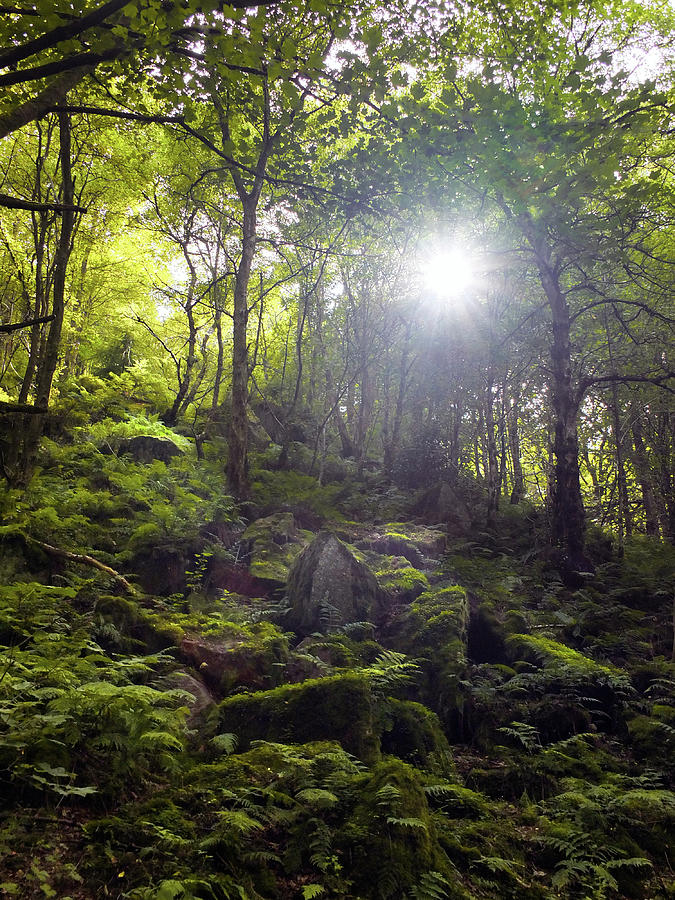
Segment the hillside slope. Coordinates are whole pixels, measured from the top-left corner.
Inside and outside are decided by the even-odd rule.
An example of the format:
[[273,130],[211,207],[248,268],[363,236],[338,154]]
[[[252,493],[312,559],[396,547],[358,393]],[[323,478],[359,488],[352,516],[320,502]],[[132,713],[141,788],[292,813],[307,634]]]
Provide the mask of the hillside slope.
[[480,490],[475,484],[442,488],[444,505],[406,494],[373,471],[359,479],[337,461],[326,485],[301,472],[268,469],[264,451],[255,461],[253,502],[238,509],[226,495],[217,444],[199,462],[185,439],[147,420],[96,426],[62,443],[46,442],[41,469],[26,493],[6,492],[3,503],[0,621],[0,890],[7,897],[136,898],[373,898],[664,898],[673,896],[675,673],[672,663],[673,551],[663,545],[636,539],[619,559],[606,538],[594,534],[589,546],[598,572],[574,589],[564,586],[544,562],[540,512],[512,507],[489,533],[480,525]]

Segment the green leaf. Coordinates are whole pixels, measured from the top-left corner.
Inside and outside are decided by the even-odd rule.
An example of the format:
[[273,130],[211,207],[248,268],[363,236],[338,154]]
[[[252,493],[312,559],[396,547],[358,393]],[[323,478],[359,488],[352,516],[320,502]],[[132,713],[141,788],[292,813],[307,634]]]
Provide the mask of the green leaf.
[[312,900],[312,898],[318,897],[325,893],[325,889],[322,885],[315,883],[311,884],[305,885],[302,888],[302,892],[303,900]]

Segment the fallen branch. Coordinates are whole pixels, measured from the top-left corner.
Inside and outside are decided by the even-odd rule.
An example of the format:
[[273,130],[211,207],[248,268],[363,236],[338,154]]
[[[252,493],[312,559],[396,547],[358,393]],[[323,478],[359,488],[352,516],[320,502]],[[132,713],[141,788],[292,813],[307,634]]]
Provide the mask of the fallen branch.
[[27,540],[36,545],[48,553],[62,559],[95,568],[109,575],[128,593],[132,595],[136,595],[137,591],[120,573],[91,556],[84,554],[77,554],[48,544],[30,536],[26,536]]

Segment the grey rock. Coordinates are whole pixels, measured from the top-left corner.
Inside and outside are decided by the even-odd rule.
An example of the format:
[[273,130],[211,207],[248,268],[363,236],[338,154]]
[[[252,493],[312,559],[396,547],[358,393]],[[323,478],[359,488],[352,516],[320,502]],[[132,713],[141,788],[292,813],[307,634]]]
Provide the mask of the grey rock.
[[384,600],[384,596],[372,571],[357,560],[342,542],[333,533],[321,532],[296,560],[290,571],[287,591],[293,625],[298,632],[306,635],[317,631],[325,633],[350,622],[370,620],[377,615]]
[[184,451],[168,438],[146,435],[140,435],[122,440],[119,445],[119,454],[130,454],[136,462],[147,463],[157,460],[167,463],[175,456],[182,455]]

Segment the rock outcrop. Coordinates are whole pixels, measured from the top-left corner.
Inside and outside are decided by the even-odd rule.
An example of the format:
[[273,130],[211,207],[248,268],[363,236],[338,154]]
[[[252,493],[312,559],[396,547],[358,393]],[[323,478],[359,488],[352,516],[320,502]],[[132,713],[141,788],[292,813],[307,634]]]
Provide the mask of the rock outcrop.
[[273,515],[258,519],[248,526],[242,537],[242,545],[249,560],[250,575],[281,587],[286,583],[291,565],[312,536],[297,528],[292,512],[280,512]]
[[328,632],[346,623],[371,619],[376,616],[384,598],[373,572],[356,559],[344,544],[332,533],[322,531],[296,560],[289,575],[287,595],[291,606],[292,625],[300,633],[305,635],[317,631]]

